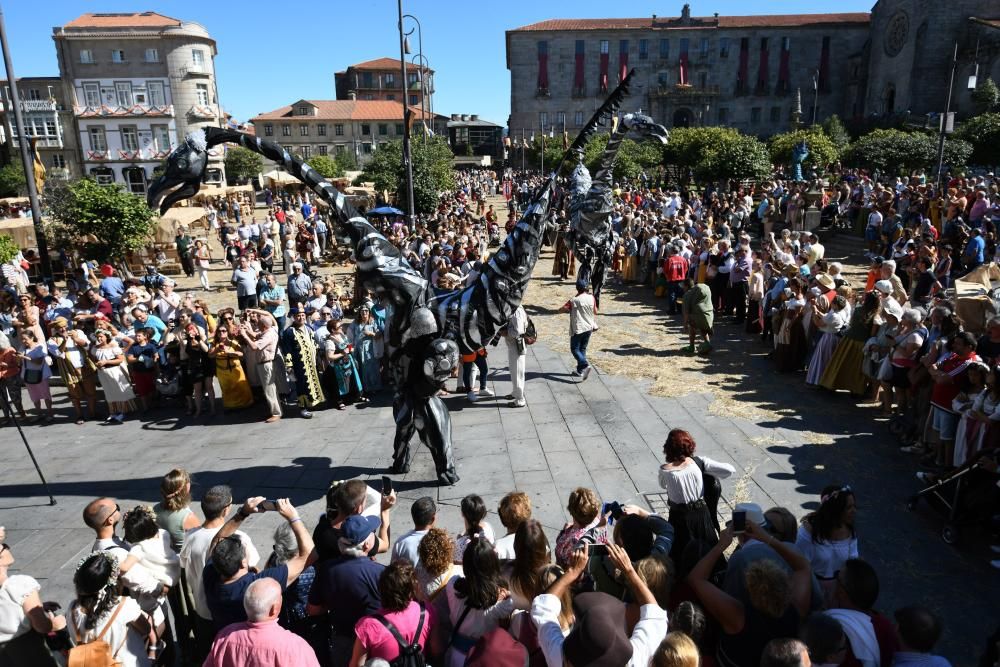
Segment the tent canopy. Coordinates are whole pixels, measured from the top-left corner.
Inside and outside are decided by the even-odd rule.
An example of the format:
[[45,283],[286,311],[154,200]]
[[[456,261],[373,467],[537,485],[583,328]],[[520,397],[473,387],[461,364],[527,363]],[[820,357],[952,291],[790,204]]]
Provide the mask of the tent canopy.
[[19,248],[24,249],[29,249],[36,248],[37,244],[33,226],[33,222],[31,218],[11,218],[9,219],[0,219],[0,235],[6,235],[12,238]]
[[955,280],[956,313],[962,321],[966,329],[974,333],[981,333],[985,328],[986,321],[996,313],[993,301],[989,295],[990,291],[1000,287],[1000,268],[993,264],[980,266],[962,278]]
[[253,192],[252,186],[248,184],[231,186],[219,186],[202,184],[199,191],[194,197],[196,199],[201,198],[221,196],[237,192]]
[[278,170],[273,170],[263,174],[263,178],[270,180],[274,185],[304,185],[298,178],[287,172]]
[[203,208],[199,207],[185,207],[171,208],[159,219],[155,233],[155,242],[160,243],[172,243],[180,226],[189,227],[205,217],[205,212]]

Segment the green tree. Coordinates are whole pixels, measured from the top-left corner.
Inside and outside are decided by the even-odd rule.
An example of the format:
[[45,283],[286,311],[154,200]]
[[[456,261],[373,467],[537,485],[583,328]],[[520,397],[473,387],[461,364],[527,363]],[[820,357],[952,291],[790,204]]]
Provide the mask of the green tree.
[[144,198],[125,191],[121,185],[100,185],[88,177],[71,183],[53,184],[46,192],[45,203],[50,215],[47,225],[47,235],[59,245],[80,247],[86,256],[101,261],[122,260],[129,251],[137,250],[148,244],[157,224],[156,213],[148,207]]
[[[435,137],[426,142],[414,142],[411,146],[414,203],[417,213],[431,213],[436,209],[441,191],[453,189],[455,183],[452,165],[453,155],[444,137]],[[402,144],[400,140],[380,144],[371,160],[364,167],[360,180],[374,182],[375,189],[396,192],[400,208],[406,208],[405,171],[402,158]]]
[[[901,175],[910,173],[917,169],[936,168],[938,141],[937,135],[920,132],[906,132],[894,129],[877,129],[861,137],[852,144],[845,157],[848,164],[879,171],[887,175]],[[959,138],[952,138],[945,141],[944,163],[954,169],[963,167],[972,153],[972,144]]]
[[689,128],[676,128],[671,130],[668,143],[663,149],[664,161],[668,164],[676,165],[683,168],[695,169],[704,157],[708,150],[721,145],[724,141],[735,141],[741,135],[736,129],[724,127],[708,126]]
[[994,81],[989,77],[985,77],[977,86],[974,90],[971,95],[972,100],[980,114],[996,110],[1000,107],[1000,90]]
[[314,170],[326,179],[330,179],[339,177],[343,175],[344,171],[336,161],[328,156],[322,155],[317,155],[308,159],[307,162]]
[[974,117],[961,124],[954,136],[970,143],[973,149],[969,160],[970,164],[992,167],[1000,165],[1000,113],[985,113]]
[[343,172],[350,171],[357,171],[357,161],[355,155],[350,151],[345,150],[345,151],[339,153],[335,156],[334,160],[339,167]]
[[235,182],[244,182],[263,171],[263,157],[255,152],[240,146],[227,147],[224,163],[228,179]]
[[[544,160],[545,170],[548,174],[557,165],[562,158],[565,152],[562,146],[562,140],[560,136],[550,137],[544,135],[540,138],[536,138],[534,142],[529,142],[529,147],[526,157],[526,167],[529,169],[536,169],[541,167],[541,153],[542,147],[544,144]],[[566,165],[571,169],[573,165]]]
[[0,168],[0,196],[4,197],[24,195],[27,191],[27,184],[23,167],[19,158]]
[[808,128],[774,135],[767,141],[772,162],[777,165],[791,165],[794,146],[803,141],[807,144],[809,153],[803,164],[804,169],[809,168],[815,168],[821,171],[838,158],[838,150],[832,141],[818,125]]
[[851,138],[845,126],[839,117],[835,114],[828,117],[822,124],[823,131],[833,144],[837,152],[838,159],[849,146]]
[[701,180],[718,181],[733,179],[746,180],[758,180],[766,178],[771,172],[771,161],[766,145],[754,136],[737,134],[737,136],[728,138],[706,152],[698,164],[694,167],[695,175]]
[[12,260],[20,251],[20,249],[15,241],[8,234],[0,234],[0,264],[4,264]]

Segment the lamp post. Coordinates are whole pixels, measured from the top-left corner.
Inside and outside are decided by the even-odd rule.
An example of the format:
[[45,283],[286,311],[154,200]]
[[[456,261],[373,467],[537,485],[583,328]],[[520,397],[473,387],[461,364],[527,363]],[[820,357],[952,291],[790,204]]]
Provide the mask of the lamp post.
[[945,111],[941,119],[940,124],[937,163],[937,187],[936,192],[940,193],[942,184],[943,170],[944,148],[946,133],[947,122],[951,104],[955,73],[957,67],[958,43],[956,40],[954,47],[949,79],[949,83],[946,101]]
[[403,130],[402,149],[406,180],[406,191],[410,231],[415,230],[415,215],[412,168],[412,161],[410,141],[410,112],[408,104],[405,50],[405,42],[403,28],[403,21],[402,0],[397,0],[400,55],[402,75],[403,97],[402,101],[403,109]]
[[815,70],[813,76],[814,98],[814,103],[812,113],[812,126],[815,126],[817,122],[818,104],[819,80],[819,70]]
[[22,114],[16,80],[6,36],[6,31],[2,8],[0,8],[0,48],[2,52],[11,98],[10,102],[13,109],[16,127],[14,129],[18,137],[22,162],[32,214],[33,226],[41,262],[41,270],[44,278],[51,279],[52,275],[51,263],[46,239],[41,217],[41,213],[34,173],[34,162],[29,152],[29,138],[26,132]]
[[421,88],[421,119],[424,126],[423,137],[424,143],[426,143],[428,123],[433,123],[433,113],[428,106],[427,101],[427,87],[425,74],[429,67],[427,59],[421,53],[416,55],[411,59],[411,63],[418,66],[418,75]]
[[[423,57],[422,43],[422,27],[419,20],[414,16],[410,14],[403,14],[402,19],[409,18],[413,20],[416,25],[416,27],[403,34],[405,39],[415,31],[417,32],[418,44],[418,53],[415,58],[421,61],[421,68],[427,60]],[[423,95],[424,91],[423,84],[423,70],[418,67],[418,80],[421,86],[421,121],[425,123],[424,117],[425,109],[425,101]],[[408,92],[407,83],[404,80],[404,90]],[[410,53],[409,49],[407,44],[406,52]]]

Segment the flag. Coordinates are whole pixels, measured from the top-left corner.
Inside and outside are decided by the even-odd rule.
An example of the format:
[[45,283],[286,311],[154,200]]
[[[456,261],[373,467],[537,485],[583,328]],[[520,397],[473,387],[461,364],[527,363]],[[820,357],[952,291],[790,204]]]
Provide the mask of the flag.
[[33,165],[34,179],[36,187],[36,191],[40,193],[44,185],[46,174],[46,169],[38,152],[36,137],[32,137],[30,146],[33,154]]
[[529,144],[527,140],[522,134],[522,144],[524,149],[525,149],[529,148]]
[[532,143],[532,145],[535,141],[535,136],[533,132],[530,138],[530,143]]

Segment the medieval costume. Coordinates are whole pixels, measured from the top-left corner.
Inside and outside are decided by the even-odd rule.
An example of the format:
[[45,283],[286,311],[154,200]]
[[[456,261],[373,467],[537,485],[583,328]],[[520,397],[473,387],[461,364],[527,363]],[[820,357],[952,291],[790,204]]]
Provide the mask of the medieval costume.
[[303,324],[292,323],[281,335],[281,350],[285,358],[286,366],[291,368],[295,378],[295,383],[298,405],[306,411],[322,403],[325,399],[317,368],[316,357],[317,352],[313,333],[311,329]]

